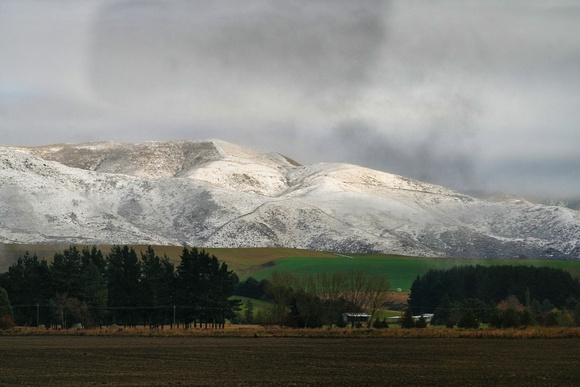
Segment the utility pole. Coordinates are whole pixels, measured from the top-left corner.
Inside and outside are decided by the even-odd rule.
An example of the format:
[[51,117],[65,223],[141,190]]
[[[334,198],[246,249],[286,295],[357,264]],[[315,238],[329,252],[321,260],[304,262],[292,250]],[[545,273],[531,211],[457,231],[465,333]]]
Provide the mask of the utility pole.
[[36,312],[38,313],[36,313],[37,317],[36,315],[37,319],[37,329],[39,326],[39,303],[36,304],[36,310],[37,308]]

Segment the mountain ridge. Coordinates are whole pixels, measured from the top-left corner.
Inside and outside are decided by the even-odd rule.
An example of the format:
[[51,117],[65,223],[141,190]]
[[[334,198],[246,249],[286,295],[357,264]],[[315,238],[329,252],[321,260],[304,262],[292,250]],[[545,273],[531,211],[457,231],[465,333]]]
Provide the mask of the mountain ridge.
[[441,186],[350,164],[328,163],[304,165],[278,153],[262,153],[220,140],[148,142],[134,144],[111,142],[72,144],[56,144],[38,147],[0,147],[0,243],[168,244],[207,247],[291,247],[342,252],[375,252],[440,257],[580,259],[580,212],[561,207],[540,205],[518,200],[490,201],[465,195]]

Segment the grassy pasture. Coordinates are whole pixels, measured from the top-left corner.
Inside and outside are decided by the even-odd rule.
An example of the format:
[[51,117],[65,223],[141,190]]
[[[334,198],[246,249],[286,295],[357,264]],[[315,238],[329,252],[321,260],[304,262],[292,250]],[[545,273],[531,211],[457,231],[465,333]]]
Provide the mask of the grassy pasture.
[[410,257],[380,254],[352,254],[347,258],[334,255],[323,259],[311,259],[303,257],[295,258],[283,258],[275,261],[275,265],[267,266],[251,275],[258,280],[270,277],[273,271],[288,271],[299,277],[314,274],[318,272],[351,271],[362,271],[367,274],[386,274],[390,279],[392,289],[400,288],[404,291],[408,291],[416,276],[424,274],[430,269],[447,269],[456,266],[477,264],[486,266],[497,265],[520,265],[543,266],[568,270],[574,277],[580,277],[580,261],[517,260],[493,259],[485,260],[463,259],[433,258]]
[[[517,260],[501,259],[490,259],[486,260],[412,257],[383,254],[350,254],[338,255],[333,253],[289,248],[207,248],[206,251],[216,256],[219,260],[227,262],[229,268],[237,273],[241,280],[251,276],[259,280],[270,276],[273,271],[288,271],[298,276],[314,275],[319,272],[350,271],[362,271],[369,274],[388,274],[393,289],[400,288],[407,292],[415,278],[431,269],[444,269],[462,265],[523,265],[544,266],[568,270],[575,278],[580,278],[580,261]],[[27,251],[50,261],[55,253],[67,249],[70,245],[13,245],[0,245],[0,272],[6,271],[8,267]],[[175,265],[179,264],[182,246],[153,246],[157,254],[161,256],[166,255]],[[105,255],[110,251],[111,245],[99,245],[97,246]],[[138,253],[146,250],[147,246],[143,245],[133,246]]]
[[[204,248],[207,252],[214,255],[221,261],[227,262],[229,269],[235,271],[242,279],[268,266],[274,265],[275,261],[284,258],[318,258],[335,257],[332,253],[316,251],[286,248]],[[51,261],[55,253],[68,249],[71,245],[22,244],[0,244],[0,272],[3,272],[27,251],[31,254],[35,254],[41,259]],[[183,248],[182,246],[152,246],[159,257],[166,255],[174,264],[178,265]],[[110,252],[112,245],[95,245],[100,250],[106,255]],[[137,253],[146,251],[148,245],[132,245]],[[84,245],[76,245],[79,250],[83,249]]]
[[236,299],[241,301],[242,302],[241,309],[241,313],[244,313],[246,309],[246,303],[248,300],[252,302],[254,308],[253,312],[255,316],[258,311],[264,311],[271,307],[272,303],[265,301],[256,299],[240,296],[234,296],[230,298],[232,299]]

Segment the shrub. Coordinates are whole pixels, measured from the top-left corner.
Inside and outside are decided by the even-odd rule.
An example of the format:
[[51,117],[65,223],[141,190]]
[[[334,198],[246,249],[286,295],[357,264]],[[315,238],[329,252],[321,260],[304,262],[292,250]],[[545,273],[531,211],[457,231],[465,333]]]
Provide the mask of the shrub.
[[404,328],[414,328],[416,325],[410,308],[408,308],[405,312],[403,316],[400,321],[401,321],[401,327]]
[[458,327],[460,328],[471,329],[478,329],[479,327],[479,323],[472,309],[469,309],[463,313],[458,323]]
[[415,322],[415,327],[418,328],[426,328],[427,326],[427,322],[424,316],[422,314],[419,319]]
[[475,313],[473,313],[473,310],[469,309],[462,314],[457,325],[459,328],[472,329],[478,329],[479,327],[479,322],[475,316]]
[[574,316],[568,311],[565,310],[560,312],[557,318],[558,322],[558,325],[564,327],[575,327],[576,325],[574,318]]
[[496,328],[500,328],[502,327],[502,323],[501,312],[499,309],[495,309],[493,312],[493,313],[490,320],[490,326]]
[[501,312],[501,326],[504,328],[515,328],[519,326],[520,324],[518,312],[514,309],[513,308],[509,308],[504,310]]
[[385,317],[383,320],[379,320],[378,318],[373,322],[372,327],[378,329],[389,328],[389,325]]
[[0,318],[0,330],[6,330],[10,329],[14,327],[14,323],[13,319],[11,315],[5,315],[1,317]]
[[532,315],[528,309],[524,309],[521,313],[520,318],[520,324],[525,327],[529,326],[534,325],[534,321],[532,317]]
[[558,320],[558,316],[559,312],[556,308],[549,313],[548,314],[545,319],[545,325],[549,327],[554,327],[559,325]]

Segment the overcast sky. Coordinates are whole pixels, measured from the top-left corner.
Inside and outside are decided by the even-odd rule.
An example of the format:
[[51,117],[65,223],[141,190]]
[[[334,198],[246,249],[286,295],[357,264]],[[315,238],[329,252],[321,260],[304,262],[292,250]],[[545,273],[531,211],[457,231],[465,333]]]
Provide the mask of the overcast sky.
[[424,180],[464,191],[505,191],[523,195],[580,198],[580,1],[336,1],[301,0],[205,1],[4,0],[0,2],[0,145],[41,145],[50,143],[113,140],[129,142],[156,140],[219,138],[258,150],[280,152],[300,162],[348,162]]

